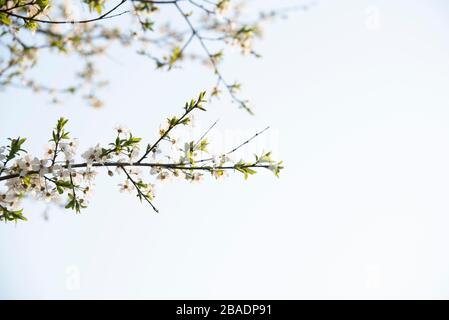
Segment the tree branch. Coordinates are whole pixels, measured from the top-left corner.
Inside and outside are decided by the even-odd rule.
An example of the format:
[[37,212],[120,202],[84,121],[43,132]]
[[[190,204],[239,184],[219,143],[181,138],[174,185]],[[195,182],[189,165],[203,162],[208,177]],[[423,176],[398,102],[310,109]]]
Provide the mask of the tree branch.
[[[153,167],[171,169],[201,171],[228,170],[231,170],[237,168],[234,166],[189,166],[184,163],[138,163],[114,162],[110,162],[98,163],[96,162],[91,164],[85,163],[71,164],[70,168],[74,169],[78,168],[99,167]],[[0,181],[3,181],[20,177],[19,173],[2,176],[0,177]],[[252,164],[250,165],[246,165],[241,167],[248,168],[269,168],[269,165],[262,165]],[[29,175],[35,174],[39,174],[39,171],[30,171],[26,173]],[[61,167],[66,169],[70,166],[65,165]],[[49,167],[50,173],[54,166]]]
[[50,24],[81,24],[93,22],[112,18],[117,17],[129,12],[130,11],[125,11],[117,14],[109,15],[116,10],[128,0],[120,0],[122,1],[105,13],[98,17],[90,19],[82,20],[71,20],[73,21],[65,20],[54,21],[48,20],[44,20],[31,17],[27,17],[10,12],[11,8],[9,9],[1,9],[0,12],[4,13],[7,15],[27,21],[31,21],[36,22]]

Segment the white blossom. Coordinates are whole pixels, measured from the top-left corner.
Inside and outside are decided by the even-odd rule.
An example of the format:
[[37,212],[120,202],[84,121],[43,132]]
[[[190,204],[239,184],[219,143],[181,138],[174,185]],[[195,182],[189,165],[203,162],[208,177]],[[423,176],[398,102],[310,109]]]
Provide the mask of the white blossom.
[[129,155],[130,160],[132,160],[138,158],[140,152],[140,148],[138,146],[134,146]]
[[157,177],[158,180],[165,181],[169,179],[170,175],[168,171],[162,171],[162,173],[161,171]]
[[140,176],[142,172],[140,168],[138,167],[132,167],[128,169],[128,174],[131,176],[138,177]]
[[130,184],[129,180],[126,180],[126,181],[120,184],[119,183],[120,191],[120,192],[124,193],[125,192],[130,193],[133,189],[133,185]]
[[89,166],[90,166],[95,162],[100,162],[101,159],[100,159],[102,152],[101,148],[100,147],[98,143],[95,147],[92,147],[82,154],[81,157],[85,159],[88,165]]
[[91,169],[92,168],[88,168],[83,172],[81,173],[83,178],[86,179],[84,180],[90,184],[92,184],[94,180],[97,175],[97,172]]
[[34,158],[32,162],[32,170],[38,172],[41,176],[48,173],[49,171],[49,160],[47,159],[43,159],[39,160],[38,158]]
[[4,161],[6,159],[6,155],[4,154],[6,149],[5,147],[0,147],[0,161]]
[[204,174],[200,173],[196,172],[198,173],[194,173],[192,177],[192,181],[197,182],[201,181],[203,179],[203,175]]
[[158,147],[156,146],[152,151],[152,159],[154,160],[158,157],[156,156],[162,153],[162,150]]
[[156,175],[160,173],[162,169],[160,168],[162,167],[153,166],[150,170],[150,174],[152,175]]
[[51,201],[55,200],[58,195],[56,191],[52,189],[47,189],[39,195],[41,199],[47,202],[51,202]]
[[76,153],[78,145],[78,140],[76,139],[68,139],[68,140],[60,142],[61,151],[63,152],[66,160],[72,160]]
[[24,157],[20,158],[17,162],[17,166],[19,167],[20,171],[20,175],[22,176],[26,175],[26,173],[33,170],[33,160],[30,155],[25,155]]
[[49,144],[44,147],[44,156],[43,154],[44,159],[52,159],[54,156],[55,150],[55,146],[53,144]]
[[129,133],[129,129],[126,126],[122,125],[116,125],[114,129],[116,130],[119,135],[125,134]]

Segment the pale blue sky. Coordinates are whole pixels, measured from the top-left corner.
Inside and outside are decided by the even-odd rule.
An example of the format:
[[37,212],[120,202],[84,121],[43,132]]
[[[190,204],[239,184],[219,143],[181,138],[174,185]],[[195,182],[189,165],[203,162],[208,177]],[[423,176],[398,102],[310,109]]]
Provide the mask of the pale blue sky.
[[[219,134],[242,139],[269,124],[273,129],[255,147],[270,146],[285,163],[286,169],[278,180],[266,171],[246,181],[237,176],[220,183],[210,180],[195,185],[172,182],[158,189],[156,202],[162,214],[157,215],[133,197],[118,193],[117,181],[101,174],[89,208],[79,215],[51,208],[49,222],[42,220],[43,204],[26,202],[29,223],[0,225],[0,298],[449,298],[449,260],[445,253],[449,237],[446,230],[449,223],[449,89],[449,51],[448,4],[441,0],[425,1],[323,0],[308,12],[295,14],[288,20],[270,25],[257,47],[264,56],[262,60],[230,58],[224,68],[226,75],[244,82],[245,93],[255,105],[256,117],[250,117],[224,100],[209,106],[210,111],[197,119],[199,131],[219,117],[216,144],[226,146]],[[104,92],[106,107],[101,110],[94,110],[73,99],[64,106],[47,105],[45,98],[14,90],[0,93],[2,119],[0,138],[21,135],[29,137],[29,150],[40,153],[53,124],[59,116],[69,117],[72,134],[80,138],[82,148],[93,142],[108,142],[115,124],[124,123],[139,135],[151,139],[166,116],[178,113],[184,101],[214,83],[209,71],[194,65],[169,73],[155,72],[147,61],[117,49],[104,64],[111,84]],[[53,63],[45,77],[56,83],[64,79],[68,64]],[[372,25],[370,18],[377,10],[379,14],[379,26]],[[72,286],[74,277],[81,279],[79,288]]]

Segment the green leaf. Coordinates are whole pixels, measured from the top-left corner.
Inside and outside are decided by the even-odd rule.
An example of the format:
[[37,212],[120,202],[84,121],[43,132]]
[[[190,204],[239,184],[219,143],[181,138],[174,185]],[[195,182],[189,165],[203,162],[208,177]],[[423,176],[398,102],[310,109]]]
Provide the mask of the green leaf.
[[17,139],[13,139],[9,138],[10,142],[11,141],[9,146],[8,147],[9,152],[7,157],[6,160],[9,161],[13,159],[18,153],[23,152],[27,152],[21,148],[23,144],[26,140],[26,138],[22,138],[18,137]]
[[204,140],[201,140],[197,147],[198,150],[205,152],[207,152],[207,149],[208,143],[206,139],[202,139]]
[[68,209],[73,209],[75,201],[76,200],[72,199],[66,204],[65,208]]
[[73,188],[74,186],[70,181],[58,180],[54,183],[59,187],[66,188]]
[[36,0],[36,4],[40,7],[41,10],[43,10],[48,6],[49,2],[49,0]]
[[233,166],[238,171],[244,174],[244,179],[247,180],[249,176],[257,173],[254,169],[248,167],[250,164],[245,163],[241,161]]
[[175,63],[175,62],[181,58],[181,53],[182,55],[181,49],[179,47],[175,47],[172,52],[169,58],[168,65],[169,63],[169,69],[171,69]]
[[62,130],[67,123],[68,121],[69,120],[61,117],[62,118],[58,119],[56,127],[57,130],[62,131]]
[[90,12],[91,11],[95,11],[99,14],[101,14],[102,10],[102,5],[104,2],[104,0],[84,0],[85,3],[88,4]]
[[15,211],[10,211],[3,207],[0,207],[1,213],[0,217],[0,221],[13,221],[17,222],[17,220],[27,221],[26,217],[23,216],[23,209]]
[[141,23],[142,27],[145,31],[155,31],[153,30],[154,22],[147,19]]
[[7,14],[2,12],[0,12],[0,24],[7,25],[8,27],[11,23],[11,20]]
[[26,28],[31,31],[36,31],[38,27],[38,23],[34,21],[28,20],[27,20],[25,24],[25,28]]
[[57,39],[59,40],[55,40],[50,43],[50,46],[57,49],[61,52],[67,52],[67,50],[65,46],[64,45],[64,41],[63,43],[62,39]]

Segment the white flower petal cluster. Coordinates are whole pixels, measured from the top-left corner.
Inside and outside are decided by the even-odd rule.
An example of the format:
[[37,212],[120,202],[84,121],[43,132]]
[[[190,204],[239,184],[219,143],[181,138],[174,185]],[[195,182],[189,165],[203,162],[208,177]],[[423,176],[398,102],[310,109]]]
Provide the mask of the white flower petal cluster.
[[6,148],[2,146],[1,148],[0,146],[0,162],[4,161],[6,158],[7,157],[5,153],[6,153]]
[[98,143],[95,147],[90,148],[81,155],[81,156],[86,162],[88,166],[91,166],[94,162],[103,163],[107,160],[108,157],[104,155],[102,149]]

